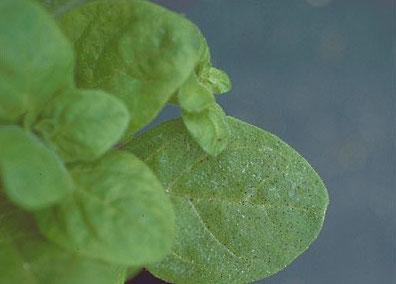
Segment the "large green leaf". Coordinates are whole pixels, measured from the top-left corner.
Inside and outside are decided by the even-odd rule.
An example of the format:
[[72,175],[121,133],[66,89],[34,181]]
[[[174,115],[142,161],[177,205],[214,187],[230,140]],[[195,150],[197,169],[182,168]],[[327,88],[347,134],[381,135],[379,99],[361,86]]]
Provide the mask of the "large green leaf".
[[48,148],[35,136],[22,128],[15,126],[0,126],[0,176],[4,189],[8,196],[13,202],[26,209],[39,209],[50,205],[59,201],[71,192],[74,188],[72,180],[62,162],[53,151]]
[[68,162],[75,161],[87,161],[95,159],[102,155],[121,138],[128,125],[129,119],[129,114],[127,109],[123,103],[118,99],[101,91],[87,90],[82,91],[78,90],[73,91],[57,96],[41,115],[39,121],[35,127],[46,139],[52,142],[58,152],[64,160]]
[[137,266],[159,260],[169,252],[174,235],[174,214],[171,204],[160,183],[149,168],[132,154],[121,152],[114,152],[106,155],[96,163],[78,165],[71,171],[78,187],[73,197],[50,209],[44,210],[38,213],[37,217],[40,229],[47,237],[60,245],[89,256],[114,263]]
[[217,157],[210,157],[190,138],[180,120],[166,123],[152,130],[133,141],[126,148],[140,157],[154,170],[171,198],[176,212],[177,237],[171,253],[162,261],[149,267],[150,271],[160,278],[173,283],[248,283],[271,275],[282,269],[308,248],[321,229],[328,201],[328,195],[320,178],[305,160],[289,146],[276,137],[269,133],[235,119],[228,117],[228,123],[231,129],[230,145]]
[[31,123],[40,109],[49,99],[54,94],[73,85],[73,53],[71,47],[54,22],[39,5],[26,0],[1,0],[0,6],[0,122],[20,122]]
[[85,88],[101,88],[121,98],[126,104],[132,115],[129,132],[137,130],[152,120],[164,105],[188,77],[199,60],[202,49],[202,44],[200,32],[195,26],[183,17],[159,6],[145,1],[107,0],[87,4],[65,14],[59,19],[59,23],[63,30],[74,46],[77,56],[76,78],[78,86]]
[[124,283],[126,272],[126,268],[112,265],[96,260],[85,258],[76,253],[70,253],[50,243],[40,236],[31,217],[27,214],[9,204],[0,195],[0,283],[9,284],[85,284],[89,283],[102,284],[120,284]]

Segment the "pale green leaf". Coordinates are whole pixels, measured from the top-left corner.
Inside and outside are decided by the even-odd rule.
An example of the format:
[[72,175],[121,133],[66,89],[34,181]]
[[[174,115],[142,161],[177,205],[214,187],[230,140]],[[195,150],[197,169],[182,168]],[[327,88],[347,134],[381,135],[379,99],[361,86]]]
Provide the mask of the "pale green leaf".
[[195,73],[192,73],[189,78],[178,91],[177,96],[178,103],[181,109],[188,112],[200,112],[208,108],[216,102],[214,96],[207,87],[199,82],[197,78]]
[[202,148],[205,151],[211,155],[215,156],[221,153],[227,145],[229,140],[229,128],[227,123],[226,116],[222,109],[219,105],[214,103],[209,107],[200,112],[191,112],[183,111],[182,114],[183,122],[194,139]]
[[144,264],[159,260],[169,252],[174,235],[174,214],[171,204],[160,183],[149,168],[132,154],[121,152],[114,152],[106,155],[95,163],[78,165],[71,171],[76,183],[77,190],[71,198],[50,209],[41,211],[37,216],[40,229],[48,238],[62,246],[89,256],[111,262],[131,266],[140,266]]
[[212,66],[211,59],[210,51],[206,41],[202,36],[201,38],[203,49],[201,54],[201,58],[198,64],[195,69],[196,75],[200,83],[204,85],[209,90],[214,94],[222,94],[231,91],[231,82],[227,74],[223,71]]
[[62,162],[55,153],[43,144],[37,137],[23,129],[16,126],[0,126],[0,175],[4,190],[12,201],[25,209],[31,210],[46,207],[54,203],[58,202],[67,195],[71,193],[74,188],[72,180]]
[[64,15],[59,19],[59,23],[63,30],[74,46],[77,56],[76,78],[78,86],[85,88],[101,88],[121,98],[126,104],[132,116],[129,128],[130,133],[144,126],[154,118],[169,99],[187,79],[200,58],[201,46],[199,30],[191,23],[183,17],[164,8],[145,1],[108,0],[86,4]]
[[0,283],[9,284],[85,284],[89,283],[102,284],[120,284],[124,283],[126,272],[126,267],[112,265],[96,260],[83,257],[76,253],[70,253],[45,240],[38,232],[30,215],[14,207],[7,202],[0,196]]
[[199,75],[200,80],[202,84],[206,86],[213,94],[222,94],[230,91],[231,89],[231,83],[230,79],[227,74],[223,71],[219,69],[209,66],[203,70]]
[[296,257],[306,250],[319,233],[322,226],[329,197],[320,178],[305,160],[289,146],[276,137],[269,133],[235,119],[228,117],[228,123],[231,129],[230,143],[224,152],[216,157],[210,157],[190,138],[180,120],[168,122],[141,136],[125,147],[146,162],[158,176],[172,200],[175,209],[177,234],[172,251],[163,261],[149,266],[149,270],[157,276],[172,283],[249,283],[272,275],[291,263]]
[[31,123],[39,111],[54,94],[73,85],[73,66],[74,62],[72,48],[51,18],[39,5],[27,0],[1,0],[0,6],[0,122],[18,122]]
[[96,159],[102,155],[121,138],[128,125],[129,119],[129,113],[123,102],[113,96],[109,95],[102,91],[86,90],[82,91],[78,90],[74,90],[56,97],[48,107],[44,111],[35,127],[43,136],[52,143],[57,151],[64,160],[68,162],[77,161],[87,161]]

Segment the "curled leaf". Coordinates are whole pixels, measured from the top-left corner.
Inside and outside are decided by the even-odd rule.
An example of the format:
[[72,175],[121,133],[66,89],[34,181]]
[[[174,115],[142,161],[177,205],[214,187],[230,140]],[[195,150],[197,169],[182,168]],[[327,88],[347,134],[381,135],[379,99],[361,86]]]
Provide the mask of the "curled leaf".
[[183,121],[186,127],[196,142],[201,146],[204,151],[213,156],[220,154],[227,146],[229,139],[229,130],[225,113],[219,105],[214,103],[209,107],[200,112],[191,112],[183,111],[182,114]]
[[211,157],[201,150],[189,136],[180,120],[165,123],[141,136],[128,145],[126,149],[136,154],[148,164],[158,176],[172,200],[176,214],[176,239],[171,252],[163,261],[149,266],[149,270],[160,278],[173,283],[249,283],[269,276],[281,270],[307,249],[319,233],[322,226],[328,201],[328,195],[320,178],[305,160],[289,146],[276,137],[267,132],[232,118],[227,118],[231,131],[230,144],[218,157]]
[[157,178],[145,164],[130,153],[116,152],[106,155],[97,162],[88,164],[81,164],[73,168],[72,173],[77,186],[76,192],[71,198],[52,208],[38,212],[37,218],[40,229],[49,239],[62,246],[90,257],[101,259],[113,263],[131,266],[139,266],[159,260],[169,252],[174,235],[174,213],[170,202]]
[[0,5],[0,44],[1,48],[0,57],[0,122],[20,122],[31,123],[40,110],[54,94],[73,85],[73,55],[72,48],[51,18],[39,5],[27,0],[1,0]]
[[89,3],[63,15],[59,20],[60,25],[67,36],[73,44],[77,55],[77,62],[76,77],[78,86],[85,88],[100,88],[110,92],[124,101],[133,117],[130,122],[128,134],[135,131],[151,121],[158,113],[171,96],[186,80],[200,58],[201,44],[199,30],[191,23],[183,17],[164,8],[145,1],[108,0]]
[[40,120],[35,127],[46,139],[52,143],[57,151],[64,160],[68,162],[79,161],[88,161],[96,159],[102,155],[121,138],[128,125],[129,119],[129,113],[122,101],[102,91],[95,90],[83,90],[85,91],[74,90],[56,97],[48,107],[44,110]]
[[32,220],[31,216],[9,204],[0,195],[0,283],[14,284],[84,284],[88,283],[103,284],[123,284],[126,277],[126,268],[83,257],[77,253],[72,253],[62,249],[44,239],[39,233]]
[[47,147],[36,137],[32,134],[21,128],[16,126],[0,126],[0,175],[4,190],[9,198],[15,203],[24,209],[31,210],[43,208],[51,205],[59,201],[72,192],[74,188],[72,180],[62,162],[52,150]]

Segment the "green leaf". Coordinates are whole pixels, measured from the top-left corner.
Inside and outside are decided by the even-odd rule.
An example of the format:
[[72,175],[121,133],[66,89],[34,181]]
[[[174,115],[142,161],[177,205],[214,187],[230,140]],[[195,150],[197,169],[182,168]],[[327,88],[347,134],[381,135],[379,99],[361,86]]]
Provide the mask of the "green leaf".
[[108,0],[86,4],[66,14],[58,20],[63,30],[74,46],[77,56],[77,62],[76,77],[78,86],[85,88],[101,88],[121,98],[126,104],[132,116],[128,134],[135,131],[148,123],[154,118],[169,99],[187,79],[200,58],[201,46],[199,30],[191,23],[183,17],[159,6],[145,1]]
[[124,283],[126,272],[126,267],[112,265],[96,260],[85,258],[76,253],[72,254],[50,243],[40,236],[35,226],[31,216],[7,203],[0,195],[0,283],[15,284],[85,284],[89,283],[102,284],[120,284]]
[[39,209],[58,202],[67,195],[71,193],[74,188],[72,180],[62,162],[59,158],[36,137],[23,129],[16,126],[0,126],[0,176],[5,191],[11,200],[23,208],[28,210]]
[[53,16],[58,17],[69,11],[74,9],[77,7],[86,3],[96,1],[94,0],[35,0],[44,6]]
[[1,0],[0,5],[0,44],[1,48],[0,59],[0,123],[18,122],[25,121],[32,122],[40,110],[54,94],[73,85],[73,65],[74,61],[72,48],[48,14],[38,5],[30,1],[22,0]]
[[141,268],[133,267],[129,268],[127,270],[127,279],[131,279],[137,275],[141,270]]
[[225,114],[222,109],[218,104],[213,104],[208,108],[199,113],[183,111],[182,114],[183,122],[194,139],[202,148],[204,151],[213,156],[220,154],[227,146],[229,139],[229,130]]
[[195,73],[192,73],[189,78],[178,91],[177,96],[178,102],[182,110],[190,112],[200,112],[208,108],[215,103],[215,99],[213,95],[207,87],[199,82],[197,78]]
[[227,74],[223,71],[212,66],[211,61],[210,51],[206,41],[202,36],[201,38],[203,49],[200,62],[198,64],[195,70],[197,76],[200,83],[204,85],[209,90],[214,94],[222,94],[231,91],[231,82]]
[[177,234],[172,251],[163,261],[149,266],[149,270],[157,276],[172,283],[249,283],[276,273],[292,262],[296,257],[306,250],[319,233],[323,222],[328,200],[327,192],[320,178],[305,160],[289,146],[276,137],[269,133],[235,119],[227,118],[231,131],[230,143],[225,151],[217,157],[211,157],[204,153],[189,136],[180,120],[166,123],[152,130],[133,141],[126,148],[140,157],[154,170],[171,198],[175,209]]
[[41,211],[36,215],[41,231],[51,240],[62,246],[81,253],[88,256],[119,264],[131,266],[138,266],[159,260],[169,252],[174,235],[174,213],[170,202],[158,180],[144,163],[131,154],[120,152],[115,152],[106,155],[96,163],[78,165],[71,171],[78,187],[74,196],[53,208]]
[[58,96],[45,110],[35,128],[49,141],[51,141],[57,151],[64,160],[68,162],[79,161],[87,161],[97,159],[102,155],[121,138],[128,125],[129,119],[129,114],[127,109],[123,103],[118,99],[101,91],[87,90],[83,91],[75,90]]
[[203,84],[214,94],[220,94],[228,92],[231,90],[231,82],[227,74],[223,71],[213,67],[209,66],[203,70],[199,77],[202,83]]

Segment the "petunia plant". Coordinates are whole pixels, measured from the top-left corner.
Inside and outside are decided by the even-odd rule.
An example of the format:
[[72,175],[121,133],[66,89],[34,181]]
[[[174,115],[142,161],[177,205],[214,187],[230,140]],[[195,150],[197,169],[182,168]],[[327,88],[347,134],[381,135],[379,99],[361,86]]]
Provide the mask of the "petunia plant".
[[[249,283],[269,276],[281,270],[307,249],[320,232],[328,202],[327,192],[319,176],[299,154],[274,135],[226,115],[214,96],[230,91],[232,85],[226,73],[212,66],[209,49],[200,30],[184,17],[148,1],[134,0],[73,1],[53,0],[1,0],[0,5],[0,284],[84,284],[89,283],[120,284],[143,268],[165,281],[175,283]],[[139,135],[134,134],[154,119],[168,102],[181,108],[181,118],[166,122]]]

